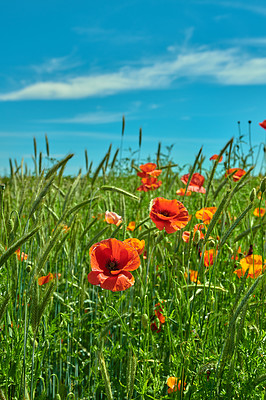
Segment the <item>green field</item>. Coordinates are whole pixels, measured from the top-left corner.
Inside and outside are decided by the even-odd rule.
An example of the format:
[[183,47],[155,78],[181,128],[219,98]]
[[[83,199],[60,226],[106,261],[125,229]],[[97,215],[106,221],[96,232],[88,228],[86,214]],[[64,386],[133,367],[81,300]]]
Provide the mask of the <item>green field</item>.
[[[265,399],[266,376],[265,265],[265,240],[266,214],[262,215],[265,208],[266,179],[261,172],[254,173],[252,165],[253,153],[240,157],[237,146],[231,139],[221,151],[224,161],[213,160],[210,169],[204,169],[202,150],[196,155],[194,164],[182,170],[170,156],[161,154],[160,145],[156,155],[149,160],[125,158],[110,149],[97,167],[90,164],[85,151],[86,172],[73,177],[63,174],[71,155],[58,162],[50,158],[48,140],[46,157],[37,153],[35,142],[34,172],[22,165],[10,160],[10,176],[1,178],[0,195],[0,274],[0,399],[241,399]],[[120,223],[115,224],[105,218],[106,211],[118,213]],[[130,238],[139,239],[138,246],[146,246],[141,250],[123,241]],[[196,173],[202,175],[206,181],[191,185]],[[226,172],[231,168],[242,168],[246,173],[236,178],[236,171]],[[185,189],[190,196],[183,196],[176,193],[181,188]],[[188,173],[187,184],[180,178]],[[157,165],[140,168],[149,162]]]

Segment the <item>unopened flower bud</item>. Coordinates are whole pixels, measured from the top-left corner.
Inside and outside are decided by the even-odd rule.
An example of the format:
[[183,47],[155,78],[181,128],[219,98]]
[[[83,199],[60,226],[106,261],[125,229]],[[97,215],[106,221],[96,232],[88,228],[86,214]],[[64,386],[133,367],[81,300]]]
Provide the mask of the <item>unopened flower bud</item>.
[[7,231],[9,235],[12,231],[14,227],[14,224],[12,219],[8,219],[7,224]]
[[145,329],[147,328],[149,319],[147,314],[143,314],[141,318],[141,320],[142,324]]
[[256,196],[256,190],[257,189],[253,188],[250,194],[250,201],[253,202],[255,200]]
[[31,265],[27,265],[26,270],[28,273],[31,272],[31,268],[32,270]]
[[266,177],[264,177],[261,182],[260,189],[261,192],[264,193],[266,189]]
[[200,239],[200,230],[196,230],[195,234],[194,235],[193,242],[196,244],[198,244]]
[[211,238],[208,242],[211,247],[215,246],[215,241],[212,239]]
[[234,254],[234,250],[229,246],[228,245],[226,242],[224,246],[228,251],[230,255],[233,255]]

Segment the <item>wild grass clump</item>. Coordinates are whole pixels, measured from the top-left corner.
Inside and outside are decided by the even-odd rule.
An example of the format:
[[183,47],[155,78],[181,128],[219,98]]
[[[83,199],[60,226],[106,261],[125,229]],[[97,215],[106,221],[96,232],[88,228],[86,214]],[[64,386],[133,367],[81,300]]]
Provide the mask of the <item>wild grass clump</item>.
[[[265,310],[265,229],[266,225],[265,208],[265,177],[261,174],[254,175],[254,165],[250,165],[255,156],[253,149],[245,156],[239,143],[230,140],[217,156],[210,170],[204,170],[202,148],[192,167],[183,169],[162,153],[160,143],[154,160],[145,160],[139,169],[142,134],[140,129],[138,159],[126,159],[122,151],[125,122],[123,118],[120,154],[110,148],[97,167],[93,168],[85,151],[86,173],[71,177],[63,175],[71,154],[49,166],[42,154],[37,155],[37,144],[34,140],[34,173],[10,160],[10,176],[2,178],[0,190],[0,342],[0,399],[250,399],[263,399],[265,395],[266,375],[265,365],[266,337]],[[235,171],[227,172],[232,168],[244,169],[244,175],[238,178]],[[46,135],[47,158],[51,164],[49,143]],[[106,211],[110,212],[108,222],[104,219]],[[184,196],[175,194],[182,187]],[[117,257],[110,256],[113,250]]]

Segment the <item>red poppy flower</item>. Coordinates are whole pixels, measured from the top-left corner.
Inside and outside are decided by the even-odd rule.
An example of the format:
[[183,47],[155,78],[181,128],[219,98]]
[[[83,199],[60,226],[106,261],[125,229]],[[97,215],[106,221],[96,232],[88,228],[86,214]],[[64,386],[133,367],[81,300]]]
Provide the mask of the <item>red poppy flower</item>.
[[258,124],[263,128],[266,129],[266,120],[265,120],[262,122]]
[[56,274],[51,274],[53,273],[49,272],[48,275],[40,277],[39,279],[38,277],[38,283],[40,286],[45,284],[56,278],[58,279],[62,276],[61,275],[60,273]]
[[150,218],[155,224],[158,229],[161,230],[165,229],[167,233],[172,233],[183,228],[187,225],[188,221],[188,212],[182,203],[177,200],[168,200],[159,196],[158,198],[153,199],[151,208],[150,213]]
[[[194,173],[191,178],[190,182],[189,183],[188,190],[195,192],[202,193],[206,193],[205,187],[204,189],[203,186],[205,178],[202,175],[198,173]],[[181,177],[181,181],[185,184],[187,185],[189,177],[190,174],[186,174]]]
[[160,187],[162,183],[162,181],[158,181],[157,178],[153,177],[146,177],[141,180],[142,184],[141,186],[137,188],[138,191],[142,191],[146,192],[152,190],[154,190]]
[[140,168],[142,172],[137,172],[137,175],[142,178],[153,177],[158,177],[161,173],[162,171],[156,169],[157,165],[154,163],[145,163],[147,164],[140,165],[139,169]]
[[[156,331],[157,333],[161,331],[162,324],[165,323],[165,317],[163,314],[163,306],[159,303],[158,302],[155,306],[154,312],[155,316],[152,317],[152,320],[154,320],[156,316],[158,320],[158,322],[156,322],[155,321],[151,323],[151,329],[152,331]],[[158,323],[158,326],[157,324]]]
[[246,173],[243,169],[239,168],[231,168],[226,171],[225,177],[226,177],[232,173],[235,172],[233,176],[233,181],[235,181],[235,182],[240,180],[242,176],[246,174]]
[[113,291],[121,291],[131,287],[134,283],[134,278],[130,272],[136,269],[140,266],[140,259],[136,249],[127,243],[118,240],[114,238],[111,238],[97,243],[92,246],[89,251],[92,271],[88,275],[88,281],[94,285],[100,285],[102,289],[107,289]]
[[[185,196],[185,189],[183,188],[181,188],[177,190],[176,193],[177,195],[181,196]],[[186,196],[191,196],[192,192],[188,190],[186,194]]]
[[129,239],[125,239],[123,242],[128,244],[137,250],[138,254],[141,255],[143,253],[145,245],[145,240],[140,240],[136,238],[127,238]]
[[[210,156],[210,160],[217,160],[219,156],[220,155],[214,154],[211,158]],[[220,156],[219,163],[222,162],[223,158],[223,156]]]

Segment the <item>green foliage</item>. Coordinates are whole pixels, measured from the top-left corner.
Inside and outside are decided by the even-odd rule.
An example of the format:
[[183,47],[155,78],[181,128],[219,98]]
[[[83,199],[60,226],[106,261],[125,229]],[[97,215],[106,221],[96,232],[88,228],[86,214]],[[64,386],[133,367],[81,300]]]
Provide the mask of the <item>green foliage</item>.
[[[223,166],[216,161],[210,171],[204,171],[202,149],[198,154],[192,168],[186,167],[183,173],[201,172],[206,178],[207,193],[195,193],[178,199],[185,204],[191,219],[183,230],[170,234],[159,231],[149,217],[150,202],[154,197],[177,198],[176,190],[184,186],[180,180],[182,168],[170,160],[172,145],[164,155],[160,143],[153,161],[160,165],[162,185],[156,191],[136,192],[140,182],[134,160],[126,157],[117,161],[118,149],[111,158],[111,147],[93,172],[85,150],[86,175],[79,174],[75,177],[64,177],[63,171],[72,154],[57,162],[49,169],[40,155],[37,168],[37,143],[34,139],[34,155],[35,173],[32,177],[22,166],[10,164],[11,175],[0,188],[1,225],[0,238],[0,399],[174,399],[263,399],[266,373],[265,368],[266,335],[265,312],[265,273],[253,279],[247,274],[240,278],[233,272],[240,267],[240,262],[250,251],[265,258],[265,217],[254,217],[253,210],[265,204],[265,178],[253,176],[249,160],[255,154],[243,155],[241,145],[230,140],[220,153],[227,156]],[[141,256],[141,265],[134,273],[135,285],[123,292],[112,292],[88,283],[87,275],[90,271],[89,250],[94,243],[113,237],[120,240],[134,237],[145,241],[145,252]],[[198,231],[193,239],[193,228],[199,221],[194,214],[204,206],[218,208],[210,223],[205,226],[203,239]],[[247,173],[237,183],[232,180],[233,173],[225,178],[226,169],[234,162],[233,166],[250,167]],[[106,210],[113,211],[122,216],[122,224],[118,226],[106,223],[104,216]],[[168,394],[167,379],[172,376],[180,383],[180,389]],[[205,267],[204,255],[209,250],[218,251],[211,266]],[[51,273],[53,279],[43,285],[38,285],[38,279]],[[188,244],[181,238],[184,230],[191,232]],[[126,229],[130,221],[136,221],[134,232]],[[49,142],[46,136],[46,151],[49,163]],[[197,271],[198,278],[193,280],[190,270]],[[126,124],[123,118],[122,138]],[[142,147],[140,137],[138,154]]]

